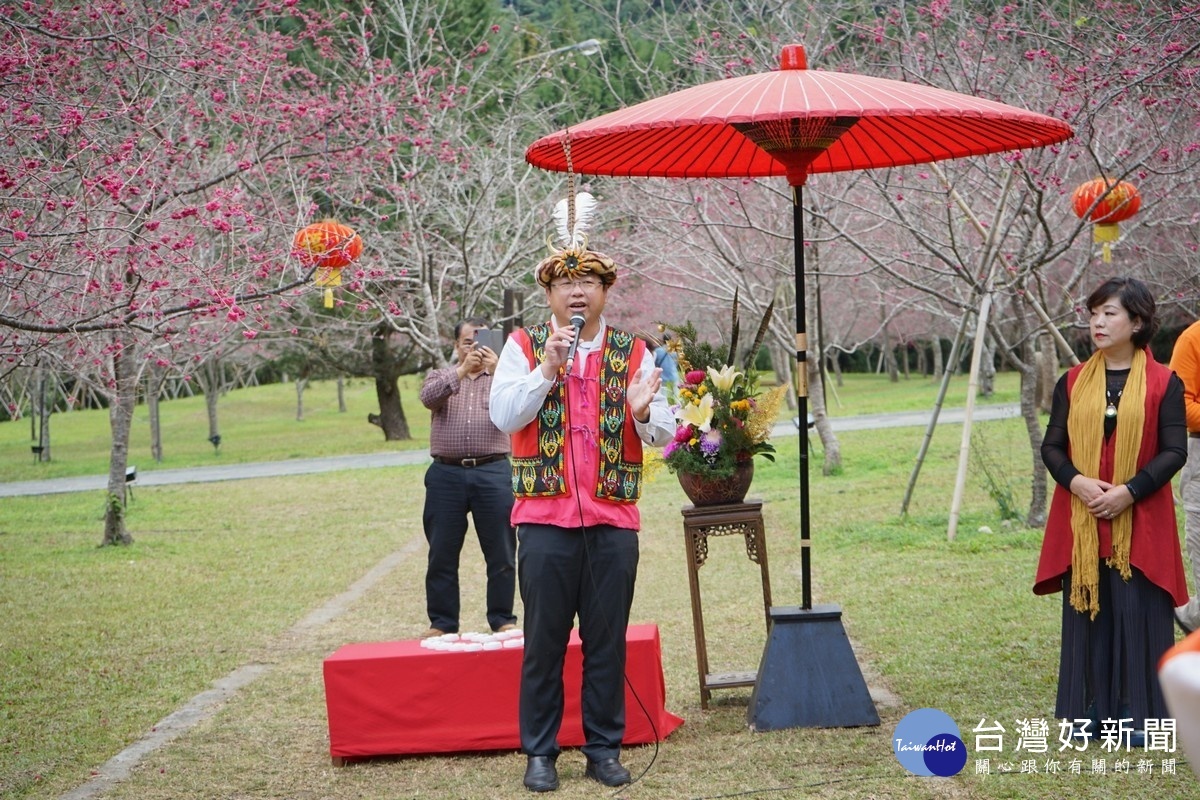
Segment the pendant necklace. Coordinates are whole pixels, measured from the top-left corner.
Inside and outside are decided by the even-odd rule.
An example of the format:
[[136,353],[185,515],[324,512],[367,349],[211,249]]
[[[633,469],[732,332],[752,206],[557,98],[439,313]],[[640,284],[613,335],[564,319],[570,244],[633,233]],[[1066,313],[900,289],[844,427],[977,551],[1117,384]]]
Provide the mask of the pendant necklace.
[[1106,418],[1115,418],[1117,414],[1117,404],[1123,392],[1123,388],[1117,392],[1116,401],[1112,398],[1111,391],[1106,388],[1106,392],[1107,406],[1104,413]]

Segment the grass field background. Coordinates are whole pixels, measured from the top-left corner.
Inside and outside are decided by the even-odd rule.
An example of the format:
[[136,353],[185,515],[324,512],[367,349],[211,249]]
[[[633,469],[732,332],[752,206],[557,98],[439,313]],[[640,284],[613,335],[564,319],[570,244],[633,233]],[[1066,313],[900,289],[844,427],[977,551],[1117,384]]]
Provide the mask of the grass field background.
[[[159,405],[163,459],[157,463],[152,459],[149,417],[145,404],[136,408],[131,430],[129,462],[142,470],[177,468],[424,448],[428,446],[429,414],[418,401],[419,378],[407,375],[400,381],[401,399],[413,440],[386,443],[379,428],[368,423],[366,415],[379,411],[373,380],[349,379],[344,388],[346,412],[339,411],[335,381],[311,382],[303,393],[303,419],[297,420],[298,399],[294,384],[275,384],[237,390],[218,399],[219,450],[210,445],[207,412],[202,395],[166,401]],[[110,435],[106,409],[54,413],[50,423],[52,461],[36,462],[29,447],[35,443],[30,418],[0,423],[0,481],[17,481],[108,473]],[[928,377],[891,382],[883,375],[846,374],[843,388],[829,387],[828,412],[833,417],[885,412],[932,409],[940,385]],[[1001,373],[993,396],[977,399],[981,403],[1017,402],[1019,385],[1015,373]],[[967,390],[966,377],[954,377],[946,399],[946,406],[963,406]],[[795,415],[784,406],[779,414],[784,421]]]
[[[131,547],[101,548],[101,493],[12,498],[0,502],[0,770],[0,797],[57,798],[216,680],[245,665],[261,665],[265,674],[180,738],[150,756],[106,798],[520,798],[524,758],[516,753],[374,759],[338,769],[330,765],[320,661],[346,642],[412,638],[425,628],[423,582],[425,547],[420,524],[423,466],[139,489],[129,508]],[[816,603],[837,603],[870,685],[879,692],[880,727],[749,732],[746,725],[747,688],[717,692],[708,711],[700,709],[679,508],[687,503],[673,476],[661,470],[648,481],[643,502],[642,558],[632,619],[660,626],[669,708],[687,721],[659,747],[629,748],[623,760],[644,779],[618,794],[633,798],[801,797],[892,798],[1197,797],[1200,788],[1181,752],[1164,775],[1164,755],[1132,754],[1124,765],[1110,754],[1100,775],[1095,746],[1076,773],[1045,774],[1046,755],[1023,755],[1015,749],[1017,721],[1053,717],[1061,599],[1030,593],[1041,532],[1004,524],[975,467],[971,470],[957,539],[947,542],[946,523],[962,428],[946,424],[937,431],[908,516],[899,515],[900,500],[924,429],[904,428],[840,433],[845,469],[837,476],[812,475],[813,594]],[[165,442],[171,465],[314,456],[331,443],[363,442],[338,454],[427,443],[386,444],[364,418],[372,409],[368,385],[349,387],[347,414],[338,414],[332,384],[310,388],[304,422],[295,421],[293,387],[259,387],[222,398],[222,453],[212,453],[201,403],[163,411],[180,417]],[[713,539],[701,577],[713,669],[754,669],[764,640],[758,572],[737,536]],[[775,604],[799,604],[798,441],[779,441],[779,463],[759,462],[751,495],[763,500]],[[957,721],[972,756],[963,772],[952,779],[920,779],[906,774],[891,753],[890,735],[907,711],[937,707]],[[1021,504],[1027,503],[1030,456],[1021,420],[980,423],[981,443]],[[104,471],[103,412],[78,412],[54,418],[57,457],[100,465],[78,473]],[[937,387],[857,375],[842,388],[843,409],[881,410],[889,393],[923,408]],[[464,630],[483,630],[483,564],[469,542],[462,563]],[[395,565],[341,614],[321,625],[297,625],[384,562]],[[601,787],[582,778],[583,756],[568,750],[560,760],[561,798],[597,797]],[[973,730],[981,721],[1006,727],[1004,753],[991,755],[990,774],[977,774]],[[15,480],[48,466],[30,463],[26,422],[0,426],[2,445],[26,460]],[[425,419],[411,386],[404,402],[415,430]],[[821,654],[805,654],[796,669],[819,667]],[[93,446],[71,445],[72,430]]]

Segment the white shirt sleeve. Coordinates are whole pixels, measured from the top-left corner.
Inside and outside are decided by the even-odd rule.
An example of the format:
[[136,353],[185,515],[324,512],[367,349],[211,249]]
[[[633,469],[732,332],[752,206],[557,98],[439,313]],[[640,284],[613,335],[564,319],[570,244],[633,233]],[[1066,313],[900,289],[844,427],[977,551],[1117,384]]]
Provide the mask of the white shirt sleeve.
[[[644,443],[657,447],[663,447],[672,440],[677,427],[675,418],[667,400],[664,383],[655,395],[650,405],[650,419],[645,423],[640,422],[634,417],[635,430]],[[655,368],[651,350],[648,350],[636,377],[643,378]]]
[[500,430],[511,435],[521,430],[536,418],[554,381],[544,378],[540,369],[531,370],[525,355],[515,338],[510,336],[502,349],[493,379],[489,400],[489,414],[493,423]]

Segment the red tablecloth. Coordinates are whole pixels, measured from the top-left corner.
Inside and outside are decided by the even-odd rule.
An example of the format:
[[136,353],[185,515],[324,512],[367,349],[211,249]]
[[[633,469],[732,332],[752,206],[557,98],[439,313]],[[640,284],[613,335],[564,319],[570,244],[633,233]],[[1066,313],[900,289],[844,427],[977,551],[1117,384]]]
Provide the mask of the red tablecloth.
[[[333,758],[513,749],[519,749],[518,698],[522,650],[518,648],[477,652],[439,652],[422,648],[418,641],[351,644],[341,647],[323,662],[331,751]],[[646,743],[663,739],[684,721],[666,710],[658,626],[648,624],[627,628],[626,744]],[[565,710],[558,743],[565,748],[584,744],[580,713],[581,649],[577,633],[573,632],[564,667]]]

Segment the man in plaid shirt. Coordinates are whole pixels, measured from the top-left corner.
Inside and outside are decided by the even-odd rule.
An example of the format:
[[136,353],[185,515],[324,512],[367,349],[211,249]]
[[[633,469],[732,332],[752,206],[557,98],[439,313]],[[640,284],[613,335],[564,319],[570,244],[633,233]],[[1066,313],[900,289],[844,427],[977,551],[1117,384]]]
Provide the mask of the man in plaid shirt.
[[476,343],[476,332],[489,328],[485,320],[473,318],[462,321],[454,329],[457,364],[429,372],[420,391],[420,402],[433,413],[429,447],[434,460],[425,475],[424,531],[429,545],[426,585],[427,609],[431,625],[424,638],[460,631],[459,560],[467,528],[467,514],[472,518],[487,568],[487,620],[492,632],[515,629],[513,609],[515,589],[515,534],[510,519],[513,502],[509,436],[498,429],[489,418],[489,396],[498,355],[489,347]]

